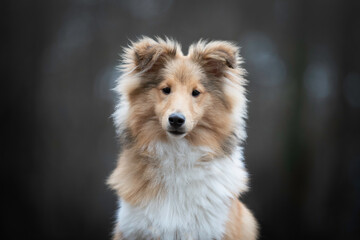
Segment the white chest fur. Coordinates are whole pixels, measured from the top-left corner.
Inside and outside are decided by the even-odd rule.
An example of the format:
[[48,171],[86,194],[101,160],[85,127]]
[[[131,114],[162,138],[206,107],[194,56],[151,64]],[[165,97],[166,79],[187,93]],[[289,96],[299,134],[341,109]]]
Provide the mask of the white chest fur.
[[209,150],[205,148],[195,148],[191,146],[184,140],[174,140],[174,142],[157,144],[153,146],[154,150],[161,160],[161,166],[159,169],[159,178],[164,186],[164,193],[161,197],[153,199],[146,207],[134,207],[124,201],[121,202],[117,217],[118,225],[118,229],[126,239],[164,239],[168,240],[177,239],[197,239],[201,240],[216,239],[220,239],[224,233],[230,202],[236,193],[246,190],[247,174],[244,168],[242,160],[242,153],[240,147],[235,151],[233,155],[225,158],[212,160],[208,162],[199,162],[198,159],[207,154]]

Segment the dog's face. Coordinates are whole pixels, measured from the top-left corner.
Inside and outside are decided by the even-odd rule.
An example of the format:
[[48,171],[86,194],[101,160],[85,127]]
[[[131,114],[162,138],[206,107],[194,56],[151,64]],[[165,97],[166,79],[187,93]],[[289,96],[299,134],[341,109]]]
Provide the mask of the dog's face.
[[202,72],[200,67],[187,58],[170,60],[160,72],[162,80],[158,85],[151,93],[156,101],[155,106],[155,113],[163,130],[167,132],[169,136],[176,137],[182,137],[190,133],[204,115],[204,111],[208,108],[209,98],[208,93],[201,82],[206,76]]
[[191,46],[187,56],[183,55],[178,44],[172,41],[152,40],[145,37],[127,49],[124,58],[125,62],[122,66],[127,77],[123,87],[123,94],[127,94],[130,105],[130,112],[127,124],[133,135],[144,144],[156,138],[166,139],[168,137],[181,138],[185,137],[193,143],[201,145],[220,145],[225,138],[230,135],[234,124],[233,113],[234,103],[239,102],[237,98],[244,95],[242,85],[236,77],[242,74],[241,70],[238,66],[240,62],[238,55],[238,48],[228,42],[212,42],[207,44],[201,41]]

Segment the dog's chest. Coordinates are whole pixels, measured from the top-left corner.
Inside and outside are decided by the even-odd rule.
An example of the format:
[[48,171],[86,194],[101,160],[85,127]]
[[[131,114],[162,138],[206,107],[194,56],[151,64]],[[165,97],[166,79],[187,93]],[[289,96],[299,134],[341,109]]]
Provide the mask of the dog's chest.
[[230,200],[238,184],[246,174],[242,168],[233,161],[233,159],[228,158],[210,162],[200,163],[196,161],[204,155],[204,151],[202,150],[188,148],[184,152],[180,144],[174,149],[168,147],[166,151],[163,149],[157,149],[162,157],[162,164],[159,170],[159,180],[164,185],[163,194],[151,201],[144,207],[140,208],[131,206],[125,202],[123,202],[119,212],[119,222],[121,230],[125,236],[131,238],[154,239],[221,239],[224,232],[225,224],[227,219]]

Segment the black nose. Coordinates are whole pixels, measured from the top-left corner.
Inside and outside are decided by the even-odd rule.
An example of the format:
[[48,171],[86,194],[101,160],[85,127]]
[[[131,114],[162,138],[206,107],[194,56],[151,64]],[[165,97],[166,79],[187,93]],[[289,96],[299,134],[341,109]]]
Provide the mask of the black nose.
[[179,113],[174,113],[169,116],[169,122],[171,126],[175,128],[179,128],[184,124],[185,120],[185,116],[183,114]]

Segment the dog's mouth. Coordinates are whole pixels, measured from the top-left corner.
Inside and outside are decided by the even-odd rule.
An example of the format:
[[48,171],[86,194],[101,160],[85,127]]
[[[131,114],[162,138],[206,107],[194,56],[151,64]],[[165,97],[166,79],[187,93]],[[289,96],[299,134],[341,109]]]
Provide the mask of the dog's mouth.
[[176,127],[168,126],[166,130],[168,135],[172,137],[176,137],[176,138],[185,136],[187,133],[186,129],[183,125],[183,127],[174,128]]
[[176,130],[171,130],[173,131],[168,131],[170,134],[179,136],[180,135],[184,134],[187,132]]

